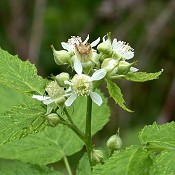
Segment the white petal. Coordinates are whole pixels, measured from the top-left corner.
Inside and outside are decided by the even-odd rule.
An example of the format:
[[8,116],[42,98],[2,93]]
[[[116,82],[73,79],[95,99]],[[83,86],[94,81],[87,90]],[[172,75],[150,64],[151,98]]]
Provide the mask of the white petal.
[[122,55],[125,59],[130,59],[134,57],[134,52],[130,51],[125,53]]
[[68,51],[72,51],[72,47],[67,43],[65,42],[61,42],[62,47],[66,50]]
[[131,67],[130,70],[132,72],[136,72],[140,69],[134,68],[136,67]]
[[100,69],[95,72],[94,73],[91,77],[90,76],[91,81],[96,81],[101,79],[104,78],[107,72],[105,69]]
[[94,92],[90,92],[90,96],[93,101],[99,106],[101,106],[102,102],[103,102],[101,96],[98,94]]
[[90,47],[95,47],[100,41],[100,37],[94,41],[90,44],[92,46]]
[[118,48],[118,43],[116,38],[114,38],[112,44],[112,48],[115,50],[119,49]]
[[73,83],[67,80],[66,81],[65,79],[64,84],[73,85]]
[[80,60],[76,57],[74,57],[74,69],[78,75],[81,75],[82,73],[82,66]]
[[65,105],[67,106],[71,106],[73,102],[74,102],[77,97],[77,95],[78,94],[72,93],[70,97],[65,101]]
[[106,35],[105,35],[102,40],[103,40],[104,43],[105,41]]
[[54,101],[51,99],[52,98],[45,100],[42,102],[46,105],[50,104]]
[[89,34],[88,34],[84,42],[82,43],[85,44],[86,44],[89,39]]
[[43,96],[39,95],[33,95],[32,98],[34,98],[40,101],[42,101],[50,99],[50,97]]

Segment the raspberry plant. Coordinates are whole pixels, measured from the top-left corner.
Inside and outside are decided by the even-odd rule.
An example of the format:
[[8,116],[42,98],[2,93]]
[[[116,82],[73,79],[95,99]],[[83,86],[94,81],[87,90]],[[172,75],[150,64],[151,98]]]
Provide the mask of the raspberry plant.
[[63,50],[57,51],[52,45],[53,57],[57,66],[65,64],[72,69],[73,74],[63,72],[49,79],[45,79],[37,75],[37,71],[34,65],[26,61],[22,61],[16,56],[11,55],[7,52],[1,49],[0,52],[0,91],[1,95],[0,134],[0,158],[11,160],[8,164],[1,165],[0,174],[48,174],[59,175],[63,174],[62,170],[57,171],[47,165],[63,160],[67,175],[73,175],[74,173],[68,160],[68,156],[80,151],[84,147],[85,152],[77,167],[76,175],[107,175],[114,174],[121,175],[125,174],[144,175],[166,175],[175,174],[174,161],[175,163],[175,126],[174,122],[162,125],[154,124],[143,128],[139,134],[140,145],[132,145],[126,148],[122,148],[122,139],[117,132],[107,140],[107,144],[108,154],[104,156],[103,151],[95,147],[92,140],[93,135],[102,129],[110,119],[110,111],[106,97],[100,92],[99,87],[102,83],[106,83],[109,95],[122,109],[128,112],[133,112],[126,105],[120,88],[115,81],[118,79],[123,79],[128,81],[143,82],[156,79],[161,75],[162,71],[151,73],[141,72],[135,67],[136,61],[130,61],[134,56],[134,49],[124,42],[116,39],[112,40],[109,32],[100,43],[100,38],[90,43],[89,34],[83,42],[81,37],[72,37],[66,42],[61,43]]

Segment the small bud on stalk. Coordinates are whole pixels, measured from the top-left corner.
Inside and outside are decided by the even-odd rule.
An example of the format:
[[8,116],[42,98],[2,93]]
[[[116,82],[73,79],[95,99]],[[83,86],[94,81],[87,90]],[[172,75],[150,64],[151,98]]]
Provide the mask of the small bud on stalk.
[[92,150],[91,157],[91,159],[92,165],[96,165],[98,163],[102,163],[104,158],[103,152],[100,150]]
[[49,125],[53,127],[54,127],[58,124],[60,120],[58,115],[56,113],[52,113],[46,116],[45,117],[48,122]]
[[56,82],[61,86],[65,86],[65,85],[64,81],[68,81],[69,79],[70,78],[68,73],[64,72],[63,72],[59,74],[55,77]]
[[112,151],[120,149],[122,145],[122,141],[118,134],[116,134],[112,136],[107,140],[107,147],[111,149]]

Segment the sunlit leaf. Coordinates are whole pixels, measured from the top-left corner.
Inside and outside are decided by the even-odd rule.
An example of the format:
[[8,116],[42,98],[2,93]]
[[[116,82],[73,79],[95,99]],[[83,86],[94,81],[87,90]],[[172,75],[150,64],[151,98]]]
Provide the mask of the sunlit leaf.
[[151,164],[152,162],[147,151],[141,148],[137,147],[129,147],[129,148],[125,150],[119,151],[114,154],[109,159],[108,158],[104,164],[100,164],[95,166],[93,171],[93,175],[136,175],[148,175],[150,170]]
[[158,79],[161,74],[162,74],[163,70],[160,71],[155,73],[138,72],[129,72],[126,76],[125,74],[124,78],[131,81],[140,82],[150,81],[151,80]]
[[45,89],[46,83],[46,81],[37,75],[37,71],[34,65],[33,65],[27,61],[22,61],[16,56],[14,56],[5,51],[1,49],[0,50],[0,84],[2,84],[11,88],[14,89],[18,90],[24,93],[34,93],[43,94]]
[[110,95],[118,105],[126,111],[129,112],[134,112],[132,111],[125,106],[125,101],[123,97],[122,93],[120,89],[115,83],[110,80],[107,80],[107,85],[108,91]]

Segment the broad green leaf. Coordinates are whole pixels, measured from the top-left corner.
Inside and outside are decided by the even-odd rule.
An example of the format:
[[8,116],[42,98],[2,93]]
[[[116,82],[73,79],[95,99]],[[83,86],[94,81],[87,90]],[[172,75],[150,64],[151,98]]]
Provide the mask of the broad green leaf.
[[153,164],[152,168],[150,172],[150,175],[174,175],[175,173],[175,151],[164,151],[159,155],[158,155],[156,160]]
[[45,166],[41,166],[30,164],[23,163],[18,161],[1,160],[0,161],[0,174],[3,175],[60,175],[62,174],[58,172]]
[[115,153],[109,159],[108,158],[104,164],[100,164],[95,166],[93,171],[93,175],[148,175],[150,170],[150,167],[152,162],[147,151],[141,148],[132,146],[127,149],[122,151],[119,151]]
[[84,154],[80,161],[79,162],[78,169],[77,167],[76,175],[91,175],[91,169],[88,158],[87,154]]
[[[6,144],[6,145],[0,147],[0,153],[1,151],[0,157],[7,159],[15,159],[23,161],[28,162],[44,165],[51,163],[56,162],[62,159],[64,155],[68,156],[73,154],[81,150],[84,144],[74,132],[65,126],[60,124],[56,127],[52,128],[53,127],[48,127],[42,132],[38,133],[34,135],[30,135],[27,137],[18,141],[14,141]],[[93,103],[92,118],[92,133],[94,134],[101,129],[108,122],[110,114],[109,108],[107,105],[107,100],[103,98],[104,101],[101,107],[100,107]],[[77,98],[73,106],[69,108],[69,113],[73,116],[72,118],[78,125],[80,129],[84,130],[85,122],[86,100],[86,98]]]
[[0,113],[4,113],[6,111],[11,109],[13,105],[14,106],[24,103],[27,99],[28,100],[29,97],[28,96],[13,89],[11,89],[3,85],[0,85],[0,98],[1,96],[0,105]]
[[145,144],[148,149],[162,150],[166,149],[170,150],[173,149],[174,151],[175,147],[175,123],[173,122],[169,123],[168,123],[161,125],[159,125],[155,123],[152,125],[145,126],[141,132],[140,131],[139,138],[142,144]]
[[134,112],[132,111],[125,106],[125,102],[121,91],[119,87],[113,82],[111,80],[107,80],[107,85],[108,91],[110,95],[118,105],[126,111],[130,112]]
[[162,74],[163,70],[160,71],[155,73],[138,72],[129,72],[124,78],[131,81],[140,82],[150,81],[151,80],[158,79],[161,74]]
[[43,120],[43,117],[42,117],[46,111],[41,105],[40,102],[37,101],[33,99],[28,100],[27,102],[22,105],[15,106],[10,110],[0,114],[0,145],[15,139],[19,139],[31,133],[34,133],[39,132],[39,131],[44,129],[45,124],[45,120]]
[[34,65],[33,65],[27,61],[22,61],[16,56],[11,55],[7,52],[3,50],[0,47],[0,84],[2,84],[11,88],[14,89],[18,90],[24,93],[34,93],[43,94],[45,89],[46,83],[46,81],[37,75],[37,71]]

